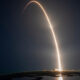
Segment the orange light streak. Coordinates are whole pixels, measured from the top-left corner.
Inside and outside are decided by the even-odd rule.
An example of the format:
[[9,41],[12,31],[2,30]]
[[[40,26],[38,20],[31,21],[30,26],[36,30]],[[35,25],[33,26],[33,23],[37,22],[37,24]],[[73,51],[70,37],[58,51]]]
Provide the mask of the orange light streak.
[[[39,2],[35,0],[30,0],[26,5],[24,8],[24,12],[26,8],[32,3],[34,3],[40,7],[40,8],[43,12],[49,25],[49,27],[51,31],[53,39],[55,44],[57,55],[58,59],[57,57],[58,61],[58,67],[59,71],[62,71],[62,67],[61,64],[62,66],[61,61],[60,52],[57,40],[55,33],[53,29],[53,27],[49,18],[44,8],[40,3],[41,2]],[[59,77],[58,80],[63,80],[63,77]]]

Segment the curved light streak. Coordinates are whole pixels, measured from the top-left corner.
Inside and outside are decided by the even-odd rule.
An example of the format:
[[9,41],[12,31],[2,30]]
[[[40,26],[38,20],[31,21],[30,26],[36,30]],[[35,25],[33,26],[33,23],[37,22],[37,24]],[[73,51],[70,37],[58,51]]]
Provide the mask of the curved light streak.
[[[30,0],[26,5],[24,8],[24,12],[25,10],[30,4],[34,3],[40,7],[40,8],[43,12],[49,25],[50,31],[51,29],[52,36],[54,40],[56,49],[58,60],[58,67],[59,71],[62,71],[61,61],[59,48],[57,40],[55,33],[53,29],[53,27],[49,18],[47,14],[47,13],[44,8],[40,3],[41,2],[39,2],[35,0]],[[63,80],[63,78],[61,77],[57,78],[60,80]]]

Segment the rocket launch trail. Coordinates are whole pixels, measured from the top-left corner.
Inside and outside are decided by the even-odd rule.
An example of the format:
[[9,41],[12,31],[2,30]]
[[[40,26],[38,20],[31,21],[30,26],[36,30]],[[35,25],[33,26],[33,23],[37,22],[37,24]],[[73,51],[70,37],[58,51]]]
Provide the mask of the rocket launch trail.
[[[55,33],[52,25],[47,13],[44,8],[40,3],[41,2],[39,2],[35,0],[31,0],[25,5],[24,10],[25,12],[25,10],[29,5],[33,3],[39,6],[42,11],[44,14],[47,21],[49,25],[50,30],[52,35],[53,41],[55,44],[55,46],[57,54],[57,57],[58,61],[57,59],[58,63],[58,70],[61,71],[62,71],[62,67],[60,54],[59,48],[57,40],[56,35]],[[58,80],[63,80],[63,77],[59,77]]]

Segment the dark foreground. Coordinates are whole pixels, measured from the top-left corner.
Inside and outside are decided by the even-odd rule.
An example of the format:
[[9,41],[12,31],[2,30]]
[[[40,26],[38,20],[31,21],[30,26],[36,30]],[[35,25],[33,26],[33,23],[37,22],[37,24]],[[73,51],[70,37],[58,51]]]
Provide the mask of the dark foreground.
[[10,80],[14,78],[18,78],[27,77],[37,78],[34,80],[41,80],[43,76],[47,76],[56,77],[65,76],[63,77],[67,76],[65,77],[76,76],[80,76],[80,71],[76,70],[63,70],[63,71],[51,70],[49,71],[47,70],[43,71],[33,71],[27,72],[13,73],[4,75],[0,75],[0,80]]

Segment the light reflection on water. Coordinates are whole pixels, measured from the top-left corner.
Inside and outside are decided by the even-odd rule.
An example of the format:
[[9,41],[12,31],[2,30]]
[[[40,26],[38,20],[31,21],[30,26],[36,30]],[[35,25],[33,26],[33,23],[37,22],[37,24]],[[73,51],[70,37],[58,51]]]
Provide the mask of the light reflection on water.
[[58,80],[63,80],[63,77],[58,77]]
[[[60,77],[47,77],[49,76],[45,77],[47,76],[43,77],[43,79],[41,80],[60,80],[62,78]],[[65,80],[80,80],[80,77],[61,77]],[[26,78],[17,78],[12,80],[37,80],[34,78],[35,79],[31,78],[28,78],[24,77]]]

